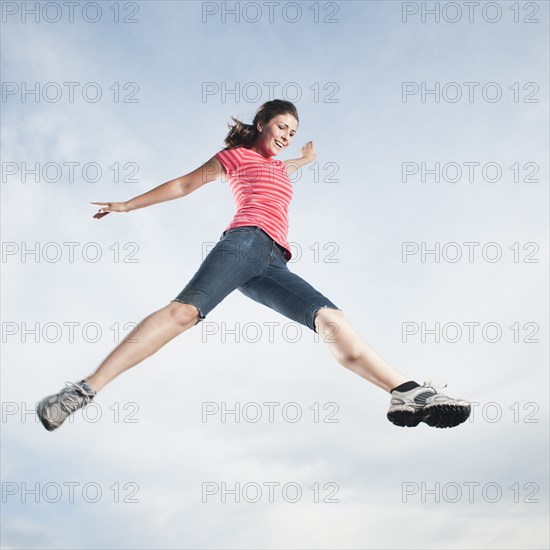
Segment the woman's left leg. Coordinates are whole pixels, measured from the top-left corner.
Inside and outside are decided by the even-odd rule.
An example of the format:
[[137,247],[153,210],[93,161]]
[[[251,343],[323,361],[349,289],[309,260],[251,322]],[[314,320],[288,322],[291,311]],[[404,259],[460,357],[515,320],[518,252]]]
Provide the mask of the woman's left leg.
[[271,308],[287,317],[308,327],[320,335],[337,361],[363,378],[390,393],[392,397],[387,415],[389,421],[399,426],[416,426],[421,422],[440,428],[452,427],[462,423],[468,418],[471,410],[470,404],[464,400],[451,398],[438,390],[430,383],[421,385],[403,375],[394,369],[359,337],[336,304],[331,301],[298,275],[289,271],[282,250],[271,240],[272,250],[262,275],[247,282],[238,289],[248,297]]
[[331,353],[340,364],[372,383],[388,392],[398,386],[411,380],[397,371],[370,347],[366,344],[352,327],[341,310],[325,307],[318,309],[314,318],[315,328],[321,339],[328,347]]
[[243,294],[316,331],[328,346],[332,354],[340,364],[355,372],[363,378],[389,392],[389,391],[411,380],[394,369],[360,338],[351,326],[338,306],[303,279],[289,270],[281,248],[266,234],[263,238],[272,249],[262,276],[255,278],[239,288]]

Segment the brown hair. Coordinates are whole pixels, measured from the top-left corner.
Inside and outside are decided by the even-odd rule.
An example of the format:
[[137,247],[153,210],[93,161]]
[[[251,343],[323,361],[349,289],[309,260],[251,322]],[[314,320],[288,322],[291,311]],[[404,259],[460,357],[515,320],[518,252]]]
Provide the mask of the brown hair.
[[249,148],[252,146],[259,134],[257,127],[258,122],[268,123],[273,118],[278,115],[285,114],[290,114],[299,122],[297,110],[293,103],[285,100],[276,99],[265,103],[258,108],[252,124],[246,124],[231,116],[232,120],[235,121],[235,125],[228,124],[230,130],[224,141],[227,148],[242,146]]

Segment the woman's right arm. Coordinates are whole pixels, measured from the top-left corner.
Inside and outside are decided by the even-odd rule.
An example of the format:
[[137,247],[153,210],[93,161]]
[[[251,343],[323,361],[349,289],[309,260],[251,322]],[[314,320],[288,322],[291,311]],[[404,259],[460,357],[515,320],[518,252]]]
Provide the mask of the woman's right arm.
[[127,212],[186,196],[206,183],[213,181],[221,177],[224,170],[223,166],[216,156],[214,156],[195,170],[183,176],[176,178],[158,186],[153,189],[126,202],[115,202],[111,203],[103,202],[92,202],[89,204],[100,205],[100,210],[92,217],[99,219],[111,212]]

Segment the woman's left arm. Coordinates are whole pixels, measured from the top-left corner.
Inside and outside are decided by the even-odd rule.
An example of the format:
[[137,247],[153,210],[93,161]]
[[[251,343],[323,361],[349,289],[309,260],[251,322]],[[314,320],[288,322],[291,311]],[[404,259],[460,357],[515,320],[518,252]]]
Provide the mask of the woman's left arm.
[[302,149],[300,158],[296,159],[285,160],[284,163],[285,163],[288,175],[289,175],[303,166],[309,163],[314,161],[316,157],[316,153],[314,149],[313,142],[309,141]]

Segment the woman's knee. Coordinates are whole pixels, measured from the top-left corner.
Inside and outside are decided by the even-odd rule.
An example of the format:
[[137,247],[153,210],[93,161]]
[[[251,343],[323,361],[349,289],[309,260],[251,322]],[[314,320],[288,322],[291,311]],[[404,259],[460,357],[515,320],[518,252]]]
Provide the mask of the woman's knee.
[[320,334],[320,331],[326,331],[333,332],[338,330],[339,325],[345,321],[345,317],[342,311],[331,307],[325,306],[316,310],[314,317],[314,324],[316,328],[316,332]]
[[357,333],[352,328],[341,310],[326,307],[318,310],[315,318],[317,331],[320,335],[323,341],[328,344],[337,361],[343,365],[347,366],[351,366],[362,358],[364,354],[364,344]]
[[200,318],[200,313],[197,307],[193,305],[174,300],[170,302],[168,307],[171,318],[177,324],[186,327],[192,326],[198,323]]

